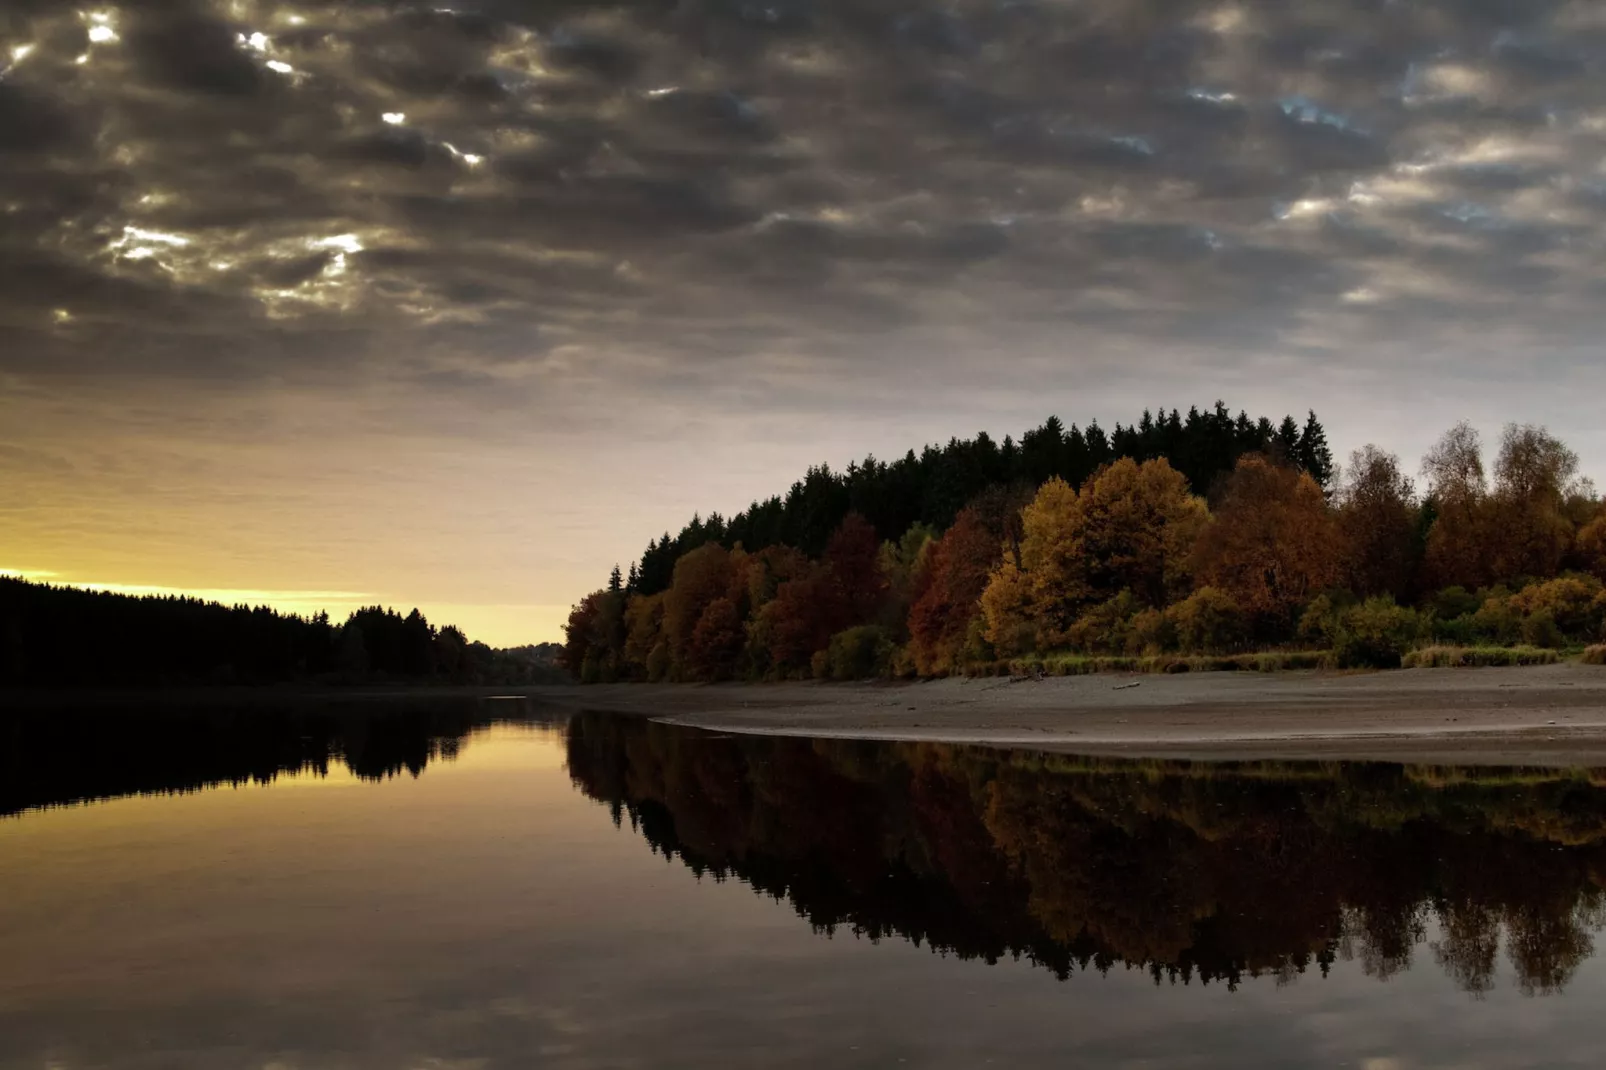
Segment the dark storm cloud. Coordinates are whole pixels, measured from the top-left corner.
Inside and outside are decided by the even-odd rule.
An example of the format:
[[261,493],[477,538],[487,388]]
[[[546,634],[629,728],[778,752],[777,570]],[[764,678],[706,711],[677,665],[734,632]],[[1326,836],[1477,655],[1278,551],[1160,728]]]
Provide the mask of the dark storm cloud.
[[5,17],[0,88],[0,323],[13,333],[0,372],[118,376],[156,372],[278,379],[392,372],[415,383],[508,390],[494,370],[510,362],[649,360],[688,389],[732,360],[769,351],[904,360],[873,340],[907,328],[966,338],[985,308],[999,337],[1046,323],[1086,338],[1308,350],[1313,323],[1345,339],[1424,337],[1487,316],[1539,340],[1591,329],[1606,235],[1606,20],[1595,3],[1523,0],[1310,0],[1274,5],[1168,0],[851,0],[705,0],[619,5],[483,3],[454,6],[201,0],[191,3],[19,4]]

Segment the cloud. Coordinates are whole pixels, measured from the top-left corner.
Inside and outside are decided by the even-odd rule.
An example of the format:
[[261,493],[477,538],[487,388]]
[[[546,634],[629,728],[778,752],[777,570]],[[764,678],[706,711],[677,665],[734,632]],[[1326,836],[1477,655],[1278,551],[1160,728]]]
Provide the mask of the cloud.
[[[240,0],[231,4],[111,5],[92,15],[48,5],[12,20],[33,49],[0,81],[0,143],[5,146],[11,262],[24,265],[0,315],[33,332],[4,359],[9,369],[47,376],[52,333],[117,331],[167,370],[186,372],[185,351],[229,338],[240,378],[296,376],[299,360],[265,337],[304,333],[301,360],[361,377],[387,371],[322,335],[334,313],[343,329],[450,339],[462,324],[489,329],[481,361],[540,360],[552,337],[604,361],[624,350],[647,350],[696,379],[728,353],[785,345],[830,347],[877,330],[943,324],[951,288],[1004,289],[1032,318],[1069,321],[1092,339],[1128,324],[1059,314],[1111,288],[1163,307],[1172,327],[1272,343],[1281,324],[1363,287],[1375,296],[1349,330],[1399,330],[1388,309],[1412,299],[1387,281],[1411,271],[1433,282],[1447,302],[1522,310],[1513,298],[1543,290],[1555,306],[1593,300],[1589,251],[1600,249],[1603,201],[1593,190],[1606,104],[1591,48],[1606,32],[1570,4],[1292,4],[1264,10],[1225,4],[690,4],[670,12],[574,4],[544,11],[491,2],[469,11]],[[150,366],[110,352],[68,363],[101,376],[148,372]],[[327,241],[351,233],[361,250],[332,250]],[[1540,336],[1554,309],[1527,311]],[[1425,313],[1413,328],[1432,334],[1441,320]],[[70,326],[44,318],[67,308]]]
[[1036,413],[1047,352],[1069,383],[1238,382],[1260,361],[1286,358],[1330,375],[1334,356],[1418,375],[1393,353],[1457,353],[1466,380],[1496,378],[1513,363],[1567,360],[1598,337],[1599,264],[1606,249],[1606,20],[1588,3],[1521,0],[1256,4],[1159,0],[698,0],[674,5],[526,4],[495,0],[444,7],[307,0],[191,0],[178,4],[16,4],[0,21],[0,306],[0,383],[81,411],[82,421],[117,421],[127,398],[175,412],[261,390],[384,399],[457,435],[490,434],[478,413],[517,414],[545,434],[639,428],[645,412],[673,422],[731,401],[756,414],[813,405],[820,418],[919,382],[934,411],[976,396],[976,355]]

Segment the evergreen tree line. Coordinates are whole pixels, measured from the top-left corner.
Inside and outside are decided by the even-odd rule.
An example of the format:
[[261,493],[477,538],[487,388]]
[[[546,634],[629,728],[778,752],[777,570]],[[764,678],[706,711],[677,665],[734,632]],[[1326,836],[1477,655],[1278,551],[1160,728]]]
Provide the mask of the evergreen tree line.
[[0,685],[28,687],[382,681],[515,684],[549,682],[560,677],[551,647],[498,650],[468,639],[457,627],[435,627],[416,609],[406,615],[378,606],[361,608],[337,626],[323,612],[309,618],[281,613],[268,607],[230,606],[184,597],[133,596],[42,584],[0,576]]
[[[1093,469],[1078,483],[1053,473],[1040,484],[986,484],[942,527],[917,519],[899,532],[850,507],[814,554],[789,543],[752,544],[707,530],[674,560],[666,587],[627,582],[616,567],[608,585],[577,604],[566,628],[565,663],[585,681],[853,678],[1030,669],[1080,672],[1090,658],[1236,654],[1248,651],[1312,651],[1334,664],[1395,666],[1421,646],[1577,648],[1606,639],[1606,512],[1590,481],[1579,478],[1577,456],[1542,427],[1508,425],[1487,472],[1482,443],[1466,423],[1451,429],[1424,459],[1422,493],[1395,456],[1368,445],[1337,479],[1315,414],[1289,447],[1274,434],[1228,460],[1226,471],[1188,475],[1165,457],[1120,456]],[[1157,667],[1187,668],[1186,658]]]
[[626,581],[631,592],[652,595],[670,587],[675,563],[687,552],[713,540],[726,548],[786,545],[817,558],[849,512],[862,516],[883,539],[896,539],[916,524],[946,530],[964,506],[992,488],[1036,487],[1054,477],[1079,486],[1096,470],[1123,456],[1141,461],[1165,456],[1197,494],[1203,494],[1247,452],[1273,453],[1328,486],[1334,472],[1324,429],[1312,411],[1302,425],[1289,415],[1278,424],[1240,411],[1235,418],[1220,400],[1209,410],[1144,412],[1136,423],[1105,432],[1095,420],[1084,430],[1073,424],[1068,430],[1056,416],[1024,434],[1018,443],[1007,435],[1000,445],[984,431],[972,439],[951,439],[945,447],[931,445],[887,464],[871,456],[836,473],[826,464],[811,469],[782,496],[770,497],[727,519],[716,513],[695,517],[676,535],[652,539]]

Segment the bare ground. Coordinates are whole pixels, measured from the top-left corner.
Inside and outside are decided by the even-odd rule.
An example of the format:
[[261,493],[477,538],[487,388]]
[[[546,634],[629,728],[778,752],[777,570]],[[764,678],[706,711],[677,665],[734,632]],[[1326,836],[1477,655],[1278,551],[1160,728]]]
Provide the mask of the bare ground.
[[1372,673],[1222,673],[1136,676],[1098,675],[1015,682],[1004,679],[955,679],[908,684],[618,685],[535,689],[529,693],[559,707],[615,711],[719,731],[843,738],[952,741],[1107,755],[1208,759],[1341,759],[1488,765],[1606,766],[1606,668],[1565,664],[1528,668],[1425,669]]

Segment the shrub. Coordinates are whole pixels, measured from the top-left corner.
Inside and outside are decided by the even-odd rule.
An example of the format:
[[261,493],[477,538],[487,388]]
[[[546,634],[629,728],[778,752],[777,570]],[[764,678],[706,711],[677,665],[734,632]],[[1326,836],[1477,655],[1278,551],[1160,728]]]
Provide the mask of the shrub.
[[1584,665],[1606,666],[1606,645],[1592,645],[1584,650],[1581,660]]
[[1512,606],[1510,596],[1501,593],[1493,595],[1484,602],[1473,616],[1474,629],[1479,638],[1489,642],[1507,644],[1516,642],[1520,636],[1522,622],[1520,613]]
[[663,682],[668,678],[671,666],[671,656],[669,646],[666,640],[660,640],[651,650],[646,661],[647,674],[650,682]]
[[1207,586],[1167,609],[1166,614],[1175,628],[1179,647],[1187,653],[1211,653],[1224,651],[1242,644],[1247,632],[1247,621],[1244,613],[1230,595],[1217,588]]
[[[1549,626],[1536,624],[1536,630],[1548,634],[1552,631],[1567,637],[1595,637],[1600,630],[1603,587],[1600,581],[1591,576],[1564,576],[1530,586],[1510,598],[1509,605],[1525,617],[1524,636],[1527,640],[1527,622],[1543,616],[1548,618]],[[1535,645],[1562,645],[1557,642]]]
[[1125,650],[1133,621],[1143,608],[1129,590],[1123,590],[1114,597],[1083,612],[1067,631],[1066,639],[1073,648],[1082,651],[1098,653],[1117,653]]
[[851,628],[833,635],[824,654],[824,666],[816,666],[814,675],[841,681],[859,680],[886,675],[890,672],[894,646],[886,630],[880,626],[866,625]]
[[1143,610],[1131,620],[1126,645],[1129,653],[1154,656],[1175,648],[1177,644],[1176,627],[1163,611],[1151,608]]
[[602,682],[602,661],[592,654],[588,653],[583,659],[580,674],[581,683],[589,685]]
[[1397,605],[1391,596],[1381,596],[1369,599],[1362,604],[1344,612],[1337,623],[1334,636],[1334,657],[1340,667],[1396,668],[1402,664],[1402,657],[1421,634],[1424,621],[1415,611]]
[[960,664],[969,664],[975,662],[990,662],[997,659],[997,653],[987,638],[987,626],[985,618],[978,612],[968,623],[960,658]]
[[1452,646],[1474,646],[1482,634],[1473,615],[1469,613],[1450,619],[1436,618],[1432,623],[1432,633],[1434,638]]
[[1543,608],[1523,618],[1520,629],[1523,642],[1531,646],[1552,649],[1565,645],[1566,638],[1551,612]]
[[1312,601],[1301,616],[1296,632],[1301,639],[1321,643],[1325,645],[1330,643],[1336,628],[1339,610],[1331,596],[1324,593]]
[[1431,604],[1436,616],[1442,620],[1452,620],[1470,615],[1476,612],[1481,604],[1481,598],[1461,586],[1457,585],[1443,589],[1433,597]]

